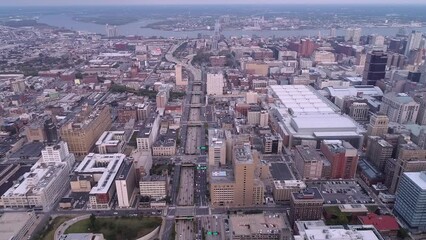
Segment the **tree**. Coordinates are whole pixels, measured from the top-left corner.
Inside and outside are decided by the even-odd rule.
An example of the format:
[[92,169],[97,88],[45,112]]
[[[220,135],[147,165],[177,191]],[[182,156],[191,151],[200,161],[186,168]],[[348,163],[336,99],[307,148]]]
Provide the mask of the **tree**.
[[93,214],[91,214],[89,218],[89,225],[90,229],[95,230],[96,226],[96,216]]

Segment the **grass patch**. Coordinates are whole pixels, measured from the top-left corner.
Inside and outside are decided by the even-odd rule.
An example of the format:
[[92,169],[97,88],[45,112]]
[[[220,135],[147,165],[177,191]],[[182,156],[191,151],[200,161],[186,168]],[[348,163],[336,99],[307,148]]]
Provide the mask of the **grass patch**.
[[120,217],[108,218],[98,217],[92,223],[90,219],[87,219],[77,222],[69,227],[64,233],[103,233],[104,237],[109,240],[115,240],[136,239],[145,235],[151,232],[157,227],[161,225],[162,220],[161,218],[145,217],[144,218],[140,217],[133,218],[127,217]]

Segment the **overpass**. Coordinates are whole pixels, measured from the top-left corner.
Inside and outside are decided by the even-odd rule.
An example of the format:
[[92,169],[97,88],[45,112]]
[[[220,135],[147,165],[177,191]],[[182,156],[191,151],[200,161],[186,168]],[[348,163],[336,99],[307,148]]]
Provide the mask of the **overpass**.
[[195,207],[193,206],[189,206],[187,207],[177,207],[176,210],[175,219],[178,220],[191,220],[196,216]]
[[202,121],[189,121],[187,122],[181,122],[181,125],[185,125],[193,127],[200,127],[204,124],[203,123]]

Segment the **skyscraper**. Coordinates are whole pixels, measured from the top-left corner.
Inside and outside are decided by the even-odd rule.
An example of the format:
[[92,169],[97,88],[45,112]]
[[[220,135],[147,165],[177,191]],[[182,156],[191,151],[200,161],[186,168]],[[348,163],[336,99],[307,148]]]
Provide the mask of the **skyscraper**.
[[105,29],[106,27],[106,31],[107,37],[117,37],[119,36],[118,31],[118,30],[117,26],[111,26],[107,24],[106,23]]
[[409,35],[407,44],[405,50],[405,55],[408,56],[410,52],[411,51],[417,49],[421,48],[420,47],[421,42],[422,38],[422,32],[417,31],[413,30]]
[[363,75],[363,79],[362,83],[365,85],[375,85],[378,80],[381,80],[385,78],[387,61],[388,57],[386,53],[382,51],[372,51],[367,54],[365,66]]
[[346,30],[345,41],[350,41],[356,44],[359,44],[362,32],[362,29],[360,28],[349,28]]
[[395,205],[394,209],[395,213],[401,217],[409,226],[415,228],[419,228],[419,230],[426,230],[426,172],[405,172],[402,176],[397,192]]
[[324,140],[321,144],[321,150],[325,156],[331,163],[331,179],[337,179],[341,178],[346,179],[354,179],[356,171],[359,157],[357,151],[349,142],[338,140]]
[[52,118],[48,118],[44,123],[44,130],[46,135],[46,139],[48,143],[53,143],[57,142],[59,138],[58,137],[58,132],[56,127],[54,123],[53,122]]

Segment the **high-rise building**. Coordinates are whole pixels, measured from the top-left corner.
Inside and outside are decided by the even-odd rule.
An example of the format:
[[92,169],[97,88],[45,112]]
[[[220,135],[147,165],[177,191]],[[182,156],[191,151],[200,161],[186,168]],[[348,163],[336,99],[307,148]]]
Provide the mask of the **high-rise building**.
[[293,226],[295,221],[314,220],[319,220],[322,218],[323,206],[324,199],[318,189],[319,188],[307,188],[299,192],[295,192],[291,194],[290,205],[290,221]]
[[179,64],[175,66],[175,70],[176,86],[186,86],[188,85],[188,81],[187,80],[183,78],[183,74],[182,65]]
[[302,179],[320,179],[322,174],[323,160],[320,155],[316,150],[316,149],[310,146],[306,145],[299,145],[295,146],[295,150],[294,157],[295,165]]
[[380,137],[378,136],[369,136],[368,138],[367,147],[367,151],[366,155],[369,160],[382,172],[385,168],[386,163],[388,159],[392,157],[393,149],[394,149],[392,145]]
[[224,79],[223,74],[214,74],[208,73],[207,76],[207,95],[223,95],[224,81]]
[[408,56],[410,52],[410,51],[414,50],[419,49],[421,44],[422,38],[422,32],[417,31],[413,30],[409,35],[407,44],[406,46],[404,55]]
[[421,231],[426,230],[426,172],[407,172],[402,175],[400,183],[397,190],[396,199],[394,208],[394,212],[400,217],[412,228],[416,228]]
[[388,131],[389,118],[386,115],[382,114],[374,114],[370,117],[370,121],[368,125],[367,126],[367,135],[370,136],[382,136],[382,135],[387,133]]
[[315,42],[313,40],[309,39],[301,39],[300,42],[300,48],[299,55],[302,57],[310,57],[315,50],[316,48]]
[[225,165],[226,163],[226,150],[225,131],[221,129],[209,129],[208,132],[209,141],[208,152],[208,159],[209,165],[219,166],[220,165]]
[[382,51],[372,51],[367,54],[366,59],[364,70],[362,83],[365,85],[376,85],[376,82],[385,78],[386,71],[386,67],[388,59],[387,53],[386,53]]
[[416,122],[420,104],[416,102],[413,98],[404,93],[388,92],[390,93],[385,94],[382,99],[382,103],[380,107],[380,113],[386,114],[391,122],[396,122],[401,124],[414,123]]
[[166,106],[168,100],[167,96],[167,92],[163,91],[159,91],[156,96],[156,101],[157,109],[164,109]]
[[362,29],[360,28],[349,28],[347,29],[346,30],[345,41],[350,41],[356,44],[359,44],[362,32]]
[[355,102],[351,104],[349,108],[349,116],[353,118],[356,121],[363,122],[368,120],[369,112],[370,109],[367,103],[366,103]]
[[249,206],[260,205],[263,203],[264,195],[264,185],[256,173],[256,169],[259,162],[259,157],[257,152],[250,149],[250,145],[244,144],[246,145],[236,145],[233,149],[233,169],[213,168],[210,173],[210,182],[211,202],[213,206]]
[[131,207],[135,197],[136,181],[135,169],[133,162],[124,162],[118,172],[116,176],[115,183],[117,195],[118,205],[121,208],[127,208]]
[[85,106],[80,113],[76,114],[74,118],[72,118],[65,123],[60,129],[60,133],[62,140],[68,143],[69,148],[71,152],[78,156],[83,156],[88,154],[91,150],[96,141],[101,135],[102,133],[110,128],[112,121],[111,119],[110,108],[109,106],[102,106],[92,109],[88,106]]
[[278,154],[282,152],[283,142],[283,141],[280,135],[278,134],[275,135],[271,134],[265,134],[263,137],[263,150],[265,154]]
[[56,126],[53,122],[52,118],[49,118],[45,120],[44,125],[44,130],[46,137],[47,142],[49,143],[53,143],[57,142],[59,138],[58,137],[58,131]]
[[107,24],[106,23],[105,29],[106,27],[106,33],[108,38],[117,37],[119,36],[118,30],[117,26],[111,26]]
[[321,150],[325,157],[330,161],[331,165],[331,171],[330,178],[335,179],[353,179],[356,173],[358,161],[359,156],[357,150],[349,143],[345,141],[337,140],[324,140],[321,144]]
[[398,187],[401,177],[404,172],[411,172],[426,171],[426,150],[422,149],[414,143],[410,143],[408,144],[400,144],[398,148],[397,153],[396,160],[393,172],[394,172],[393,176],[387,181],[392,183],[391,184],[388,192],[394,193]]
[[70,153],[68,146],[66,142],[60,141],[62,142],[60,142],[56,144],[46,146],[41,152],[42,154],[42,162],[47,163],[56,163],[63,162],[67,163],[70,167],[71,168],[75,162],[75,158],[74,154]]

